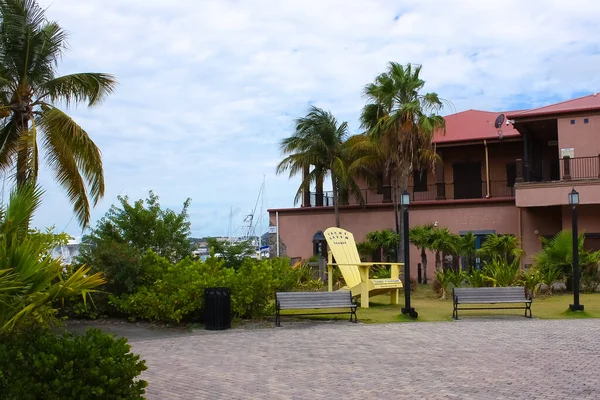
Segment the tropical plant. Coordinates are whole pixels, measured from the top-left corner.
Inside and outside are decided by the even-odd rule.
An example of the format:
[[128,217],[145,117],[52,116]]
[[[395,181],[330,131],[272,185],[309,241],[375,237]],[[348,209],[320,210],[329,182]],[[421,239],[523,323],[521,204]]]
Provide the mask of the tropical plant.
[[505,260],[510,263],[515,259],[519,259],[524,255],[524,251],[520,247],[518,239],[512,235],[503,235],[492,234],[487,235],[486,239],[479,250],[479,255],[485,260],[490,261],[499,258]]
[[417,247],[420,251],[421,262],[423,269],[423,283],[427,283],[428,280],[427,275],[427,256],[426,251],[431,249],[432,235],[434,224],[427,224],[425,225],[416,226],[410,229],[409,234],[409,238],[411,243]]
[[493,287],[506,287],[515,285],[519,281],[520,269],[520,259],[516,258],[511,262],[501,258],[495,258],[491,261],[484,263],[483,271],[483,277],[491,283]]
[[430,241],[429,248],[435,252],[435,261],[436,271],[441,270],[443,266],[441,256],[442,253],[447,254],[457,254],[457,236],[451,233],[448,228],[434,228],[430,237]]
[[380,253],[380,261],[384,262],[387,261],[395,261],[396,251],[399,239],[399,235],[395,232],[390,229],[386,229],[382,230],[369,232],[366,236],[367,241],[371,242]]
[[47,326],[55,322],[55,311],[50,304],[58,299],[81,295],[85,301],[86,295],[105,282],[100,272],[87,277],[90,268],[84,266],[71,273],[64,269],[59,260],[51,258],[47,252],[48,246],[44,241],[44,236],[30,234],[28,227],[34,213],[40,204],[42,192],[39,188],[31,184],[24,184],[12,190],[7,206],[0,208],[0,334],[19,328],[35,325]]
[[[368,103],[363,109],[361,116],[361,126],[366,130],[368,139],[359,144],[363,152],[370,144],[371,152],[361,162],[384,173],[385,180],[393,181],[394,189],[393,195],[394,209],[399,225],[403,225],[403,215],[400,211],[399,203],[400,193],[407,189],[411,173],[415,170],[428,166],[433,167],[437,157],[433,143],[434,133],[445,130],[445,119],[437,113],[441,110],[443,103],[436,93],[421,93],[425,83],[420,77],[421,66],[413,67],[410,63],[405,66],[390,61],[387,71],[377,76],[374,82],[365,86],[364,93]],[[403,255],[403,241],[401,240],[398,247],[398,254]]]
[[373,254],[377,249],[377,245],[369,240],[365,240],[356,244],[357,250],[360,256],[362,261],[372,261]]
[[564,273],[558,265],[546,265],[540,266],[536,269],[538,270],[540,283],[546,286],[547,293],[552,294],[554,290],[554,284],[560,280],[561,280],[564,275]]
[[341,190],[353,193],[359,202],[363,202],[361,191],[357,184],[351,175],[349,166],[352,160],[352,149],[343,145],[348,135],[348,122],[339,123],[332,114],[312,105],[307,115],[296,120],[294,135],[282,140],[280,145],[283,153],[288,155],[277,166],[277,174],[289,171],[290,178],[314,165],[314,169],[304,176],[295,198],[295,203],[299,200],[303,192],[307,190],[311,183],[316,183],[317,187],[321,187],[326,176],[330,174],[331,178],[336,226],[340,227],[339,205],[340,201],[339,195]]
[[[572,239],[572,233],[568,230],[563,230],[549,240],[542,237],[540,238],[543,246],[541,251],[534,256],[534,260],[536,265],[542,273],[548,275],[548,279],[554,276],[554,270],[556,269],[561,272],[556,279],[558,280],[567,279],[567,288],[570,289],[570,282],[572,275],[573,252]],[[597,265],[600,261],[600,251],[594,252],[587,252],[584,247],[585,236],[583,233],[578,236],[578,245],[579,263],[583,271],[586,266],[590,266]]]
[[464,263],[464,270],[468,271],[472,269],[475,265],[476,249],[476,236],[470,231],[461,236],[458,236],[456,240],[457,246],[456,250],[459,255],[462,256]]
[[528,293],[533,297],[537,296],[542,278],[542,276],[537,268],[530,268],[527,270],[522,271],[519,280],[520,283],[524,285]]
[[465,274],[461,271],[447,270],[449,275],[449,280],[453,287],[460,287],[463,283],[465,280]]
[[474,287],[482,287],[489,286],[489,282],[486,278],[486,276],[481,269],[472,268],[466,272],[464,276],[466,281],[469,286]]
[[454,271],[450,269],[445,270],[441,269],[435,271],[436,281],[438,282],[440,290],[440,295],[442,300],[446,299],[448,288],[452,281],[456,279],[455,275],[456,275]]
[[103,197],[105,188],[102,163],[100,151],[86,131],[64,112],[58,108],[57,103],[69,106],[81,103],[93,106],[99,103],[114,90],[116,82],[113,76],[103,73],[76,73],[58,77],[58,63],[66,47],[66,34],[57,23],[46,19],[44,10],[33,0],[1,0],[0,5],[0,115],[5,119],[0,129],[0,167],[7,169],[16,161],[16,184],[21,186],[28,182],[36,182],[39,168],[39,147],[43,147],[49,166],[53,170],[55,178],[67,193],[80,224],[85,227],[89,221],[91,208],[88,193],[94,206]]

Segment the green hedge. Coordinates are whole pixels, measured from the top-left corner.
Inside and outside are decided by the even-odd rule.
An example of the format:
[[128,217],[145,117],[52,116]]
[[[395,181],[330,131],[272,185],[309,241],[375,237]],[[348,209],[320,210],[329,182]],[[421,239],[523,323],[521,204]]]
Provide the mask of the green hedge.
[[143,360],[137,355],[132,354],[125,338],[115,339],[97,329],[90,329],[84,335],[76,336],[71,334],[57,335],[47,331],[40,330],[0,337],[0,398],[8,400],[33,400],[106,399],[143,399],[147,382],[137,379],[141,372],[147,369]]
[[169,322],[177,322],[193,320],[201,320],[201,313],[203,306],[204,289],[208,287],[231,287],[232,313],[241,318],[256,318],[272,311],[275,291],[316,290],[322,287],[322,282],[311,277],[308,267],[291,268],[288,259],[269,259],[257,260],[248,258],[242,261],[239,269],[229,268],[223,260],[212,257],[204,261],[185,259],[175,264],[171,264],[163,258],[150,251],[144,255],[143,263],[148,266],[152,265],[161,266],[153,269],[162,271],[160,277],[151,284],[138,287],[135,292],[109,296],[109,302],[118,312],[128,315],[130,319],[142,319]]

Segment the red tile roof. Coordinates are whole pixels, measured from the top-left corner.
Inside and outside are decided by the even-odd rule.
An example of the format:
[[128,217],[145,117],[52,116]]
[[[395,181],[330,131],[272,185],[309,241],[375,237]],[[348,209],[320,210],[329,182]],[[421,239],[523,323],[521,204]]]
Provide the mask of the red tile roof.
[[509,113],[508,118],[511,119],[517,119],[529,117],[534,117],[548,115],[556,115],[568,113],[581,112],[587,111],[600,110],[600,94],[594,94],[542,107],[518,112]]
[[[445,143],[484,140],[498,139],[498,129],[494,128],[494,123],[498,115],[506,112],[490,112],[471,109],[444,117],[446,122],[446,134],[442,136],[441,132],[435,135],[435,142],[439,144]],[[506,126],[506,118],[501,127],[503,137],[515,137],[520,135],[518,131],[510,124]]]

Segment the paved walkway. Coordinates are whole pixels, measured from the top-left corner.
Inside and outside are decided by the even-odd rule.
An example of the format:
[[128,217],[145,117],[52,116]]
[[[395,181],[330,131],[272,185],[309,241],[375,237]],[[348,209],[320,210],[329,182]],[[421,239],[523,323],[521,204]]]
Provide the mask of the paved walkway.
[[365,325],[342,322],[331,323],[283,324],[283,328],[215,332],[201,331],[191,334],[149,339],[142,336],[132,340],[133,350],[142,354],[149,368],[143,375],[148,382],[147,399],[422,399],[600,399],[600,320],[478,320],[437,323],[408,323]]

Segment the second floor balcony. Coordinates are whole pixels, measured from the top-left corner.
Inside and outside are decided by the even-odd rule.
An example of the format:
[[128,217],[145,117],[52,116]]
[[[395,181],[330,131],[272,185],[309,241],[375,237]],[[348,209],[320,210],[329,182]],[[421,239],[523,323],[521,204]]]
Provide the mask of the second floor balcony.
[[[432,202],[444,200],[461,200],[476,199],[499,198],[514,198],[515,194],[513,182],[505,181],[489,181],[441,183],[419,187],[409,186],[408,190],[410,194],[412,202]],[[385,196],[382,191],[379,192],[375,189],[361,189],[363,204],[373,204],[390,203],[393,199],[392,195]],[[333,191],[326,191],[321,194],[310,192],[310,207],[330,206],[334,205]],[[355,195],[340,196],[340,205],[356,205],[360,204]]]
[[600,179],[600,155],[596,156],[582,157],[565,157],[560,159],[548,160],[527,163],[520,159],[516,160],[516,183],[546,182],[579,180]]

